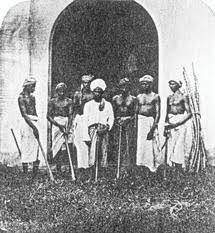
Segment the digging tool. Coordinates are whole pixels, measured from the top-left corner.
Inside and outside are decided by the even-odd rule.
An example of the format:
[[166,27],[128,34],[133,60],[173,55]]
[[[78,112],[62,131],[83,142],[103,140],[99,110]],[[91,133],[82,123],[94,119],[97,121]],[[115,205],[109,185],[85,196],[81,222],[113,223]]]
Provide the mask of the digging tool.
[[19,153],[20,159],[21,157],[21,151],[19,146],[14,132],[12,128],[11,127],[11,131],[16,145]]
[[64,135],[66,147],[69,159],[71,170],[71,175],[73,180],[75,181],[76,180],[75,176],[74,169],[72,162],[70,150],[69,148],[67,135]]
[[121,143],[122,131],[122,127],[120,124],[119,129],[119,142],[118,153],[118,157],[117,172],[117,179],[119,179],[120,173],[120,166],[121,152]]
[[49,172],[51,181],[55,181],[50,167],[48,162],[44,151],[39,138],[36,138],[38,142],[39,148],[40,148],[45,161],[47,167]]

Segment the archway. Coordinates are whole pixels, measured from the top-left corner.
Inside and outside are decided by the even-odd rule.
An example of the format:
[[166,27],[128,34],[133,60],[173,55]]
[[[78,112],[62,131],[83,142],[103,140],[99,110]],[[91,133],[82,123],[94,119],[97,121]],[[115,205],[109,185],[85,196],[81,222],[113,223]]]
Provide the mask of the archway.
[[76,0],[64,9],[55,22],[52,30],[50,42],[50,59],[49,96],[55,95],[54,88],[58,82],[64,82],[67,84],[70,97],[80,86],[80,79],[83,74],[92,74],[97,78],[102,78],[107,82],[108,90],[107,98],[111,98],[116,91],[117,84],[120,78],[127,76],[132,80],[134,93],[136,94],[138,88],[137,81],[139,77],[145,74],[150,74],[154,76],[155,80],[154,91],[158,92],[158,35],[156,27],[152,18],[146,10],[140,5],[134,1],[128,0],[123,1],[111,0]]
[[80,77],[84,74],[89,73],[106,80],[111,90],[116,84],[121,77],[128,76],[132,79],[133,83],[143,74],[150,74],[154,76],[156,80],[154,90],[158,91],[158,36],[156,28],[152,18],[145,9],[134,1],[129,0],[125,1],[114,1],[107,0],[103,1],[95,0],[77,0],[70,4],[59,16],[55,22],[52,32],[51,44],[50,48],[51,52],[51,71],[50,96],[54,94],[54,88],[57,83],[62,81],[68,84],[71,95],[80,85]]

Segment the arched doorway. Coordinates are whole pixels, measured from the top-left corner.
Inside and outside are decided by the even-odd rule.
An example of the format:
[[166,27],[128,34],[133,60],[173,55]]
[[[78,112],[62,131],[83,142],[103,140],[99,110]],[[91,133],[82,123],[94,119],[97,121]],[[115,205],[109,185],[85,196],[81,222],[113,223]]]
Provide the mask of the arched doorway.
[[[90,73],[105,80],[110,88],[114,87],[120,78],[124,76],[129,76],[135,82],[142,74],[150,74],[154,76],[156,80],[158,79],[158,34],[153,20],[147,11],[140,5],[133,1],[112,1],[108,0],[104,1],[96,0],[77,0],[72,3],[60,14],[55,23],[52,31],[51,46],[51,82],[50,95],[53,95],[54,88],[57,83],[63,81],[68,85],[71,93],[75,91],[80,84],[80,78],[82,74]],[[158,88],[157,81],[155,83],[155,92]]]
[[69,97],[80,87],[80,79],[83,74],[92,74],[97,78],[102,78],[107,82],[108,90],[107,98],[112,96],[116,91],[116,85],[121,77],[128,76],[132,81],[135,94],[138,88],[137,81],[139,77],[145,74],[150,74],[154,76],[155,80],[154,90],[158,92],[158,35],[156,27],[152,18],[146,10],[140,5],[134,1],[128,0],[121,1],[113,0],[76,0],[64,9],[55,22],[52,30],[50,42],[50,63],[49,96],[53,96],[55,87],[58,82],[64,82],[68,85]]

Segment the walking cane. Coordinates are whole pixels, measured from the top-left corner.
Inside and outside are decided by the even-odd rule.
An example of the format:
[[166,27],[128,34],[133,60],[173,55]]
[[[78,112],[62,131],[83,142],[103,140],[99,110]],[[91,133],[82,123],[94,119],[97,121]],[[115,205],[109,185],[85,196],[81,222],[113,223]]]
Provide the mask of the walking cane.
[[18,144],[15,134],[12,128],[11,127],[11,131],[16,145],[19,153],[20,159],[21,157],[21,151]]
[[98,178],[98,169],[99,163],[98,159],[99,155],[98,157],[99,149],[99,137],[97,133],[96,146],[96,158],[94,159],[96,159],[95,163],[96,161],[95,174],[95,182],[97,182]]
[[54,181],[54,178],[50,167],[48,162],[44,151],[39,138],[36,138],[38,142],[38,144],[40,148],[45,161],[47,167],[49,172],[51,181]]
[[75,181],[76,180],[75,176],[74,169],[72,162],[70,150],[69,148],[67,135],[64,135],[66,147],[69,159],[71,170],[71,175],[73,180]]
[[166,135],[166,139],[164,144],[162,148],[162,150],[165,145],[165,158],[164,165],[165,163],[164,172],[164,180],[166,180],[167,165],[167,161],[168,151],[168,140],[169,134],[168,136],[169,132],[167,130]]
[[122,131],[122,127],[120,124],[119,129],[119,142],[118,153],[118,157],[117,172],[117,179],[119,179],[120,173],[120,164],[121,150],[121,139]]

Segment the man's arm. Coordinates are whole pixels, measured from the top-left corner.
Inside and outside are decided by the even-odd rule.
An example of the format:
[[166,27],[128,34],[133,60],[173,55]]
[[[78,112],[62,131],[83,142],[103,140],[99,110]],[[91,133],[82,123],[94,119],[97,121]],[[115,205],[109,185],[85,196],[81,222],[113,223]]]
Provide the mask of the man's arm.
[[166,111],[165,123],[168,123],[169,121],[169,117],[168,116],[170,108],[169,101],[169,97],[170,99],[169,95],[167,98],[167,102]]
[[58,127],[59,127],[62,132],[65,132],[65,127],[61,125],[57,122],[54,120],[54,110],[55,112],[54,107],[54,100],[52,99],[48,102],[48,106],[47,119],[48,121]]
[[69,112],[68,110],[69,114],[68,121],[68,125],[67,132],[69,133],[71,127],[73,122],[74,117],[73,108],[73,103],[71,99],[69,99],[68,102],[68,108]]
[[74,94],[72,102],[73,108],[73,117],[74,119],[76,115],[79,111],[79,110],[81,103],[80,98],[81,100],[81,95],[79,91],[76,91]]
[[38,138],[39,138],[39,133],[37,128],[33,123],[29,117],[27,113],[27,110],[25,105],[24,98],[21,96],[19,96],[18,101],[18,103],[20,110],[22,116],[26,122],[32,129],[35,137]]
[[108,116],[109,114],[108,118],[108,122],[107,122],[109,126],[109,130],[113,127],[114,121],[114,115],[113,108],[111,103],[109,103],[108,112]]
[[113,97],[112,100],[112,105],[115,118],[118,116],[116,116],[117,112],[117,104],[116,103],[117,95]]
[[154,101],[155,107],[155,115],[153,124],[147,136],[147,140],[151,140],[153,138],[154,132],[157,127],[158,123],[160,119],[160,106],[161,104],[160,97],[158,94],[155,99],[155,103]]
[[84,105],[83,114],[83,141],[87,142],[86,143],[90,141],[90,139],[88,131],[88,124],[90,111],[89,104],[91,102],[89,102]]
[[177,123],[175,127],[182,125],[188,121],[192,116],[192,114],[190,108],[188,96],[185,96],[184,99],[184,105],[186,114],[184,118],[180,121]]
[[161,102],[160,97],[161,96],[157,95],[155,101],[155,115],[154,122],[152,128],[154,129],[156,128],[158,123],[159,123],[160,117]]

